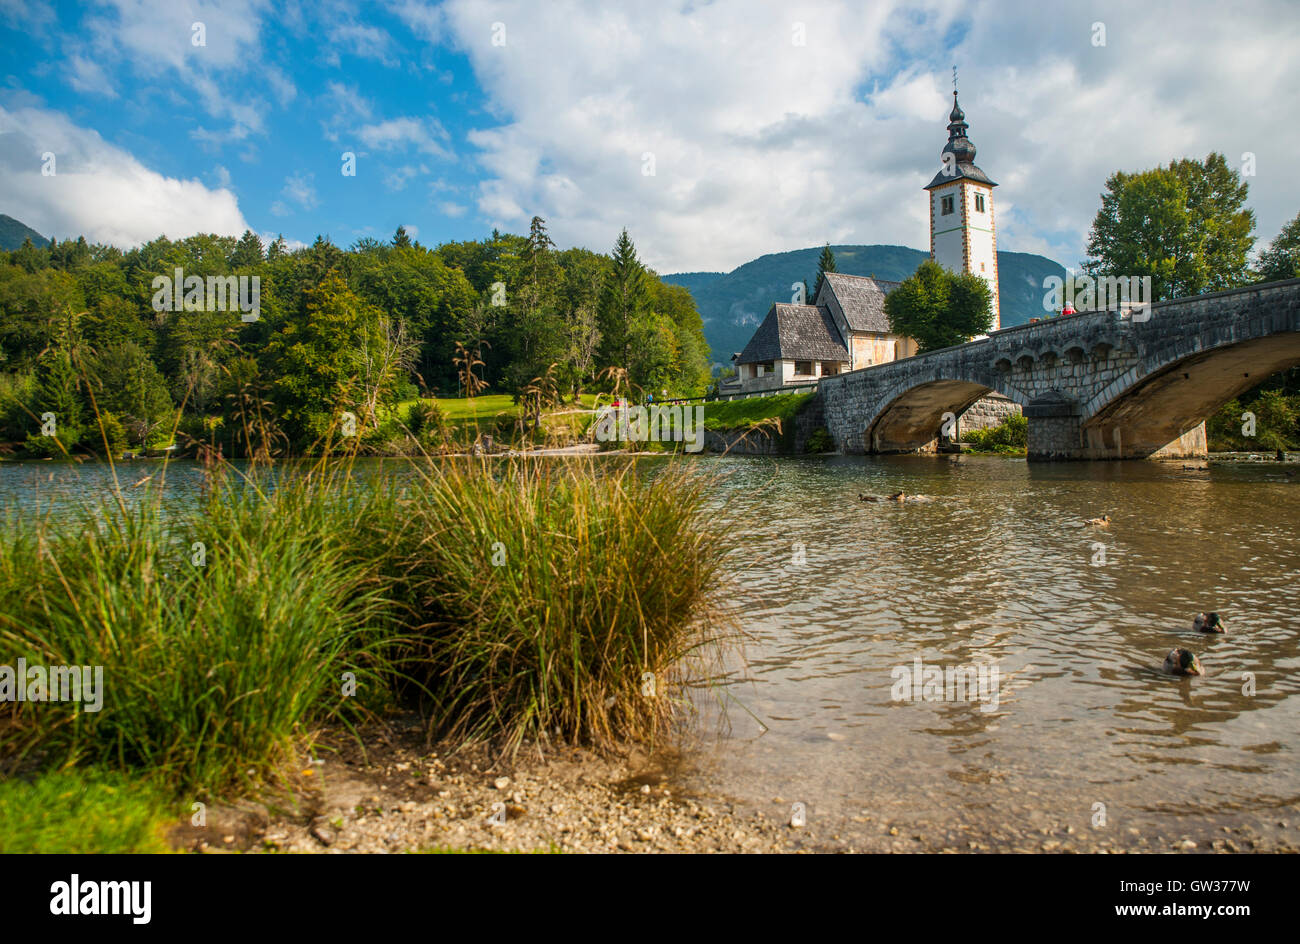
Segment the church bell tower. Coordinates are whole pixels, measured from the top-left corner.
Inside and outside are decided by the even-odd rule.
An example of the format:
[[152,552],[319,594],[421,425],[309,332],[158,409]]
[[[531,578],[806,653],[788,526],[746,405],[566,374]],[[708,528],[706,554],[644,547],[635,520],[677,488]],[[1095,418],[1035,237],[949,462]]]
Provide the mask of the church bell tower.
[[931,259],[949,270],[971,272],[984,277],[990,288],[994,331],[1000,328],[995,219],[992,192],[996,184],[974,164],[976,148],[967,136],[968,126],[953,89],[954,103],[948,126],[949,138],[941,156],[943,166],[927,187],[930,203]]

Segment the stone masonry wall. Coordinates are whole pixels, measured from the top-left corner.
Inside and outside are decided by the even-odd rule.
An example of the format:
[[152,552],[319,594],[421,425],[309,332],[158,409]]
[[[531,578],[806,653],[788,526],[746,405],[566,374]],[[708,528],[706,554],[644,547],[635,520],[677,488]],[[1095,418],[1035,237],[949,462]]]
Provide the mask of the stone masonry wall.
[[999,394],[990,394],[973,404],[958,417],[958,430],[973,430],[991,428],[1001,425],[1009,416],[1021,414],[1022,410],[1019,404]]
[[[840,451],[856,454],[873,449],[870,435],[886,416],[907,417],[914,427],[908,448],[923,448],[934,439],[942,410],[964,408],[982,388],[999,394],[1026,410],[1032,443],[1042,443],[1041,456],[1057,458],[1126,458],[1163,452],[1150,438],[1168,432],[1168,442],[1183,441],[1174,451],[1194,449],[1196,427],[1216,404],[1261,380],[1270,372],[1300,361],[1300,278],[1156,304],[1137,319],[1114,311],[1087,312],[997,331],[986,339],[824,379],[819,388],[827,425]],[[1208,390],[1191,378],[1178,390],[1183,374],[1164,382],[1184,362],[1195,362],[1203,375],[1215,378]],[[1143,415],[1139,405],[1162,383],[1161,415]],[[1231,365],[1237,374],[1224,369],[1230,354],[1243,362]],[[1040,402],[1051,408],[1036,415],[1029,407]],[[985,416],[988,407],[979,406],[974,416]],[[1177,428],[1165,430],[1176,412]]]

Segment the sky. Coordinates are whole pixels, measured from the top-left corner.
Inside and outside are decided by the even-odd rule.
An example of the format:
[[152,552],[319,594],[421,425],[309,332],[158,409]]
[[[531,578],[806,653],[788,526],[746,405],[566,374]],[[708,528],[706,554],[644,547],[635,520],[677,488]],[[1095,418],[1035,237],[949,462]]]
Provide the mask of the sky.
[[1261,247],[1300,211],[1300,120],[1300,3],[1012,2],[854,0],[674,2],[643,0],[296,2],[292,0],[114,0],[76,3],[0,0],[0,211],[60,240],[74,235],[127,248],[161,235],[282,233],[292,246],[325,235],[344,248],[361,237],[388,239],[399,224],[426,245],[502,232],[526,233],[533,215],[544,217],[555,243],[608,252],[625,226],[646,263],[660,272],[727,271],[762,254],[833,243],[882,243],[928,249],[928,210],[922,188],[939,169],[955,68],[978,165],[994,180],[999,249],[1040,253],[1071,267],[1081,261],[1107,176],[1219,151],[1246,175]]

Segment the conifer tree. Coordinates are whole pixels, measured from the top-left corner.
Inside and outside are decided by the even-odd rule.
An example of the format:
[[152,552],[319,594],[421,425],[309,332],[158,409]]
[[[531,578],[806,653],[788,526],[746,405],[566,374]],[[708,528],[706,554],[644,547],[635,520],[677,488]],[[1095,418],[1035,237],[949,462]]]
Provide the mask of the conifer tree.
[[821,289],[824,279],[824,275],[828,272],[837,272],[835,257],[833,252],[827,242],[820,255],[818,265],[818,271],[812,293],[806,301],[811,304]]
[[649,295],[646,270],[638,258],[633,244],[624,227],[615,245],[612,270],[604,283],[598,307],[598,323],[602,338],[600,361],[607,366],[627,367],[631,359],[631,341],[638,323],[645,317],[649,304]]

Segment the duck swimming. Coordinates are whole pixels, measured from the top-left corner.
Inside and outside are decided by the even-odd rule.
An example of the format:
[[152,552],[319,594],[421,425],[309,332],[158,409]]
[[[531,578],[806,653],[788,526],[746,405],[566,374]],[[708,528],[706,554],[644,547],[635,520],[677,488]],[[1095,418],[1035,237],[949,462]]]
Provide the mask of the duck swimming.
[[1162,669],[1167,673],[1180,676],[1200,676],[1204,674],[1203,670],[1195,654],[1189,649],[1179,647],[1170,651],[1166,657]]
[[1207,614],[1202,612],[1196,615],[1193,622],[1193,629],[1198,632],[1205,633],[1226,633],[1226,624],[1223,622],[1218,613],[1212,612]]
[[1110,526],[1111,518],[1107,513],[1097,518],[1088,519],[1086,522],[1087,525],[1092,525],[1102,527]]

